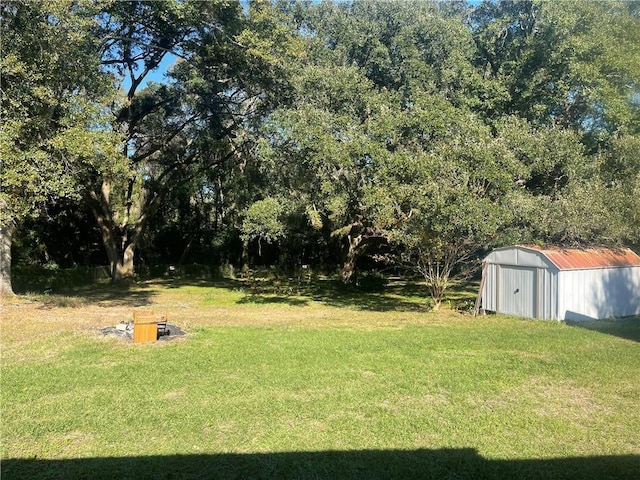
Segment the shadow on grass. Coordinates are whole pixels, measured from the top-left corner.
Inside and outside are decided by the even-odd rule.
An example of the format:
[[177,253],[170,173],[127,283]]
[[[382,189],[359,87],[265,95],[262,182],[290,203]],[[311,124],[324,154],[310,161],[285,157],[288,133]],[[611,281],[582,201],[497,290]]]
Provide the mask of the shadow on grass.
[[[84,306],[91,305],[142,307],[150,304],[154,295],[153,286],[160,286],[171,289],[186,287],[221,288],[242,293],[242,297],[236,302],[240,304],[279,304],[303,307],[314,301],[338,308],[353,308],[367,311],[386,312],[390,311],[423,313],[429,311],[430,304],[424,284],[411,280],[407,281],[396,278],[389,279],[388,283],[373,291],[353,286],[344,286],[340,280],[329,278],[316,278],[309,282],[300,282],[293,279],[275,282],[272,278],[251,282],[245,279],[210,279],[187,277],[175,277],[150,280],[129,285],[91,284],[82,287],[72,288],[49,295],[38,295],[37,299],[43,303],[43,308]],[[454,309],[464,310],[466,303],[472,302],[475,297],[475,285],[465,282],[452,284],[446,297]]]
[[379,291],[365,291],[356,287],[349,287],[342,284],[340,280],[325,278],[319,278],[307,283],[287,282],[275,282],[269,279],[258,282],[250,282],[244,279],[232,279],[228,278],[211,280],[203,279],[181,278],[154,280],[153,283],[171,288],[189,286],[222,288],[243,293],[242,298],[236,302],[240,304],[279,304],[303,307],[314,301],[336,307],[346,307],[378,312],[397,311],[425,312],[429,310],[426,300],[424,287],[412,282],[392,281]]
[[71,459],[67,460],[7,459],[2,462],[2,478],[6,480],[15,479],[165,479],[169,480],[204,479],[433,479],[582,479],[640,479],[640,455],[545,459],[541,460],[491,460],[483,458],[474,449],[421,450],[382,450],[295,452],[247,454],[183,455]]
[[[241,304],[284,304],[294,306],[304,306],[313,301],[340,308],[353,308],[367,311],[386,312],[390,311],[423,313],[430,310],[431,302],[424,283],[418,280],[407,280],[396,277],[387,279],[387,283],[379,288],[370,290],[355,286],[345,286],[339,279],[329,278],[314,278],[311,282],[297,281],[295,277],[276,281],[272,278],[262,278],[250,281],[242,278],[205,279],[199,278],[180,277],[153,280],[154,284],[175,288],[187,286],[223,288],[233,291],[243,292],[244,296],[237,302]],[[454,309],[462,311],[471,311],[477,294],[478,282],[453,282],[445,295],[445,301]]]
[[[332,306],[357,308],[362,310],[383,312],[392,311],[425,313],[431,309],[432,303],[425,286],[423,282],[412,280],[408,281],[392,277],[385,286],[378,291],[364,291],[356,287],[349,288],[342,285],[339,280],[326,280],[312,284],[309,289],[309,295],[315,300]],[[474,302],[477,289],[476,284],[468,282],[453,283],[446,292],[444,301],[457,310],[471,310]]]
[[154,293],[152,290],[142,285],[136,284],[111,285],[109,284],[90,284],[86,286],[62,290],[55,293],[47,294],[35,295],[34,298],[42,303],[42,309],[55,308],[67,308],[82,307],[90,305],[96,305],[108,307],[115,306],[124,306],[133,308],[146,306],[151,304]]
[[310,302],[306,299],[297,297],[279,296],[269,296],[259,295],[246,295],[236,302],[239,304],[254,304],[258,305],[275,304],[279,304],[293,306],[306,306]]
[[341,308],[354,308],[367,311],[385,312],[390,311],[415,312],[425,312],[429,310],[425,299],[418,296],[423,293],[417,285],[408,283],[392,281],[377,290],[369,291],[355,287],[344,286],[340,280],[326,279],[313,282],[305,288],[305,294],[315,301],[331,306]]
[[604,320],[567,321],[565,323],[573,327],[583,328],[589,330],[622,338],[635,341],[640,343],[640,317],[627,317],[627,318]]

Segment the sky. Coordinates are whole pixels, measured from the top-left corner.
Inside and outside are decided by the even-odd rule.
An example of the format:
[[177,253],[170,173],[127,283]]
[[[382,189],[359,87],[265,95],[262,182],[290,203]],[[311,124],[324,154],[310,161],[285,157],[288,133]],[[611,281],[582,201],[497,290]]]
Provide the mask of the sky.
[[[148,74],[137,89],[145,88],[149,82],[162,83],[166,83],[167,81],[165,75],[168,70],[176,61],[178,57],[172,54],[166,54],[159,66]],[[131,78],[126,74],[122,84],[122,88],[126,93],[131,85]]]

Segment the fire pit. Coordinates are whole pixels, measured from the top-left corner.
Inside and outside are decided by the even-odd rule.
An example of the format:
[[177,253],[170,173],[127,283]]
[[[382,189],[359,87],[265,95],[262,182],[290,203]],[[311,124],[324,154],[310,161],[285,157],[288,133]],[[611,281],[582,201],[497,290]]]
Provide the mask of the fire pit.
[[[120,322],[114,326],[109,326],[101,329],[101,333],[106,336],[115,336],[123,339],[129,342],[133,342],[133,336],[134,322]],[[170,341],[180,337],[184,336],[188,333],[174,324],[167,323],[165,329],[158,337],[158,341]]]

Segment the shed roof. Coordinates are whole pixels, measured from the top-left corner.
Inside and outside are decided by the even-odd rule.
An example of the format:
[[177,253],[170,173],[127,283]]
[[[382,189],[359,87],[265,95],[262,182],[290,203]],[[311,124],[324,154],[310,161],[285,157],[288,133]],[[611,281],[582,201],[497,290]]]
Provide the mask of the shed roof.
[[630,249],[607,249],[601,248],[579,249],[567,249],[556,247],[547,247],[543,248],[534,246],[522,246],[521,248],[537,251],[545,257],[560,270],[574,270],[599,268],[640,266],[640,257]]

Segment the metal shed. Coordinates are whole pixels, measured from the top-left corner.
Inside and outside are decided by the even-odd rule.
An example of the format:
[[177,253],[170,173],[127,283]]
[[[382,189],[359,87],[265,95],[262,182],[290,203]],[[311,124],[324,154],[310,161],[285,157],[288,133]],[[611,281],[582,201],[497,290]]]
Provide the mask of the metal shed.
[[482,285],[480,293],[484,310],[520,317],[561,320],[585,320],[640,315],[640,256],[628,249],[580,249],[544,248],[528,246],[512,246],[494,250],[484,260]]

